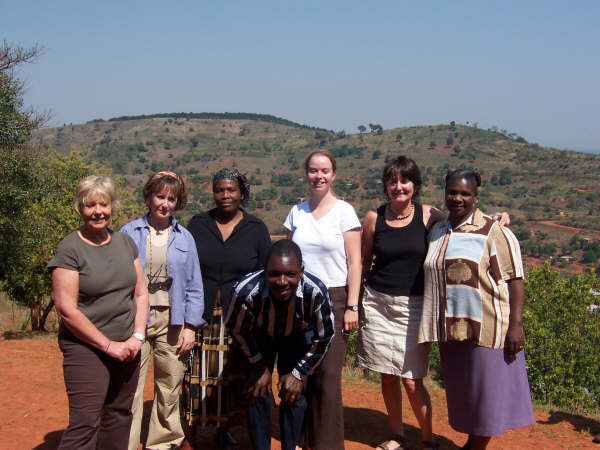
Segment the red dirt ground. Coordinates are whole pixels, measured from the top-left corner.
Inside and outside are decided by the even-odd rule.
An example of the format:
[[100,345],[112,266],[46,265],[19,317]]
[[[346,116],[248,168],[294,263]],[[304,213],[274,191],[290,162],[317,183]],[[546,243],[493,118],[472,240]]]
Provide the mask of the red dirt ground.
[[[65,392],[62,371],[62,356],[54,337],[31,338],[28,334],[16,334],[0,339],[0,449],[55,449],[68,420],[67,398]],[[489,449],[542,449],[567,448],[571,449],[594,448],[600,450],[600,445],[591,443],[592,433],[600,433],[600,421],[560,412],[536,409],[536,425],[507,432],[502,437],[492,440]],[[383,401],[377,384],[362,381],[344,380],[344,398],[346,429],[346,450],[369,449],[386,439],[389,432]],[[442,449],[456,449],[465,443],[465,436],[453,431],[447,424],[444,391],[435,387],[430,391],[434,407],[434,431]],[[413,448],[418,448],[419,437],[418,426],[405,400],[406,435]],[[198,440],[199,448],[206,450],[213,448],[208,430]],[[239,427],[233,429],[235,436],[240,440],[241,448],[250,448],[243,429]],[[151,383],[147,383],[146,400],[151,398]],[[273,450],[280,448],[278,440],[273,438]]]

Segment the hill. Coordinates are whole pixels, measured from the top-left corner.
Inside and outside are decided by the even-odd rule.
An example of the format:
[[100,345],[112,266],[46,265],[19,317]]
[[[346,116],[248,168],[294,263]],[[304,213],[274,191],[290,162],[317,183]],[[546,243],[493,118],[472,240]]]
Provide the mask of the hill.
[[89,149],[91,158],[109,166],[126,181],[126,188],[138,193],[150,173],[162,169],[173,169],[189,181],[191,200],[183,215],[184,222],[193,214],[212,207],[210,176],[221,167],[234,166],[247,173],[252,185],[252,198],[248,210],[264,219],[272,233],[283,232],[282,223],[290,207],[308,194],[302,168],[305,156],[316,148],[324,148],[333,153],[338,162],[338,174],[335,186],[337,194],[354,205],[360,217],[385,200],[379,178],[386,159],[402,154],[411,157],[418,163],[424,177],[422,201],[442,207],[443,192],[441,186],[447,170],[462,167],[481,171],[483,184],[479,198],[480,206],[486,212],[505,210],[511,214],[513,227],[521,241],[525,253],[533,257],[555,257],[564,268],[582,269],[572,263],[596,264],[600,253],[600,156],[539,146],[504,130],[486,130],[456,123],[386,129],[370,124],[371,132],[350,134],[306,126],[272,116],[241,113],[176,113],[131,117],[122,117],[40,130],[34,136],[34,142],[44,148],[67,152],[73,148]]

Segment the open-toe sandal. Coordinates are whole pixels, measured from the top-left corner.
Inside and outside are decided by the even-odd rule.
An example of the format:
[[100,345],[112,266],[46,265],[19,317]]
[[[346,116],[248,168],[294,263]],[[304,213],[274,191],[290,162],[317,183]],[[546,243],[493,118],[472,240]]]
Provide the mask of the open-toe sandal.
[[408,447],[406,445],[404,437],[400,435],[393,435],[390,439],[383,442],[376,447],[377,450],[408,450]]

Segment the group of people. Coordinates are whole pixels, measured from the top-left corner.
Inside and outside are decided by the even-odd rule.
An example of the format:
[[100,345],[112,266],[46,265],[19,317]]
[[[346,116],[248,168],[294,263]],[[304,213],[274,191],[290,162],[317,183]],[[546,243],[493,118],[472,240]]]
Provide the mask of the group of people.
[[356,354],[361,365],[381,374],[382,391],[391,427],[391,437],[376,447],[383,450],[407,449],[402,427],[402,384],[421,428],[423,449],[438,448],[432,433],[432,406],[423,379],[428,372],[429,342],[439,342],[451,427],[469,435],[464,449],[484,449],[493,435],[534,423],[523,349],[523,270],[518,242],[511,231],[476,208],[479,174],[462,169],[446,176],[445,201],[449,215],[416,201],[423,181],[413,160],[401,156],[386,163],[381,182],[388,201],[375,211],[369,211],[362,225],[351,204],[335,197],[332,186],[336,176],[336,161],[328,151],[318,150],[307,156],[304,167],[311,194],[310,199],[293,207],[284,222],[288,237],[272,244],[266,225],[242,208],[251,193],[245,176],[235,169],[221,169],[212,179],[215,208],[193,217],[186,230],[173,215],[187,205],[185,181],[172,171],[161,171],[151,176],[142,192],[149,213],[114,232],[107,228],[118,203],[115,185],[108,177],[89,176],[79,182],[73,206],[84,224],[62,240],[48,266],[52,270],[53,296],[61,321],[59,344],[64,356],[64,374],[69,402],[69,424],[62,437],[60,448],[139,448],[144,385],[150,357],[154,366],[154,396],[146,443],[146,449],[191,448],[197,426],[216,425],[215,440],[220,449],[238,449],[231,427],[245,421],[254,449],[269,449],[271,440],[272,374],[277,365],[282,450],[301,448],[336,450],[345,448],[341,377],[349,332],[360,324]]

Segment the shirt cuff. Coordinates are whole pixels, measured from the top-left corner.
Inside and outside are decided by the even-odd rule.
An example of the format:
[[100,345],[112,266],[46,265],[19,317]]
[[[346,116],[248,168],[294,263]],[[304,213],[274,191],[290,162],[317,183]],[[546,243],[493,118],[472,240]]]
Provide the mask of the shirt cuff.
[[298,370],[297,368],[294,368],[291,373],[295,378],[303,382],[302,375]]

